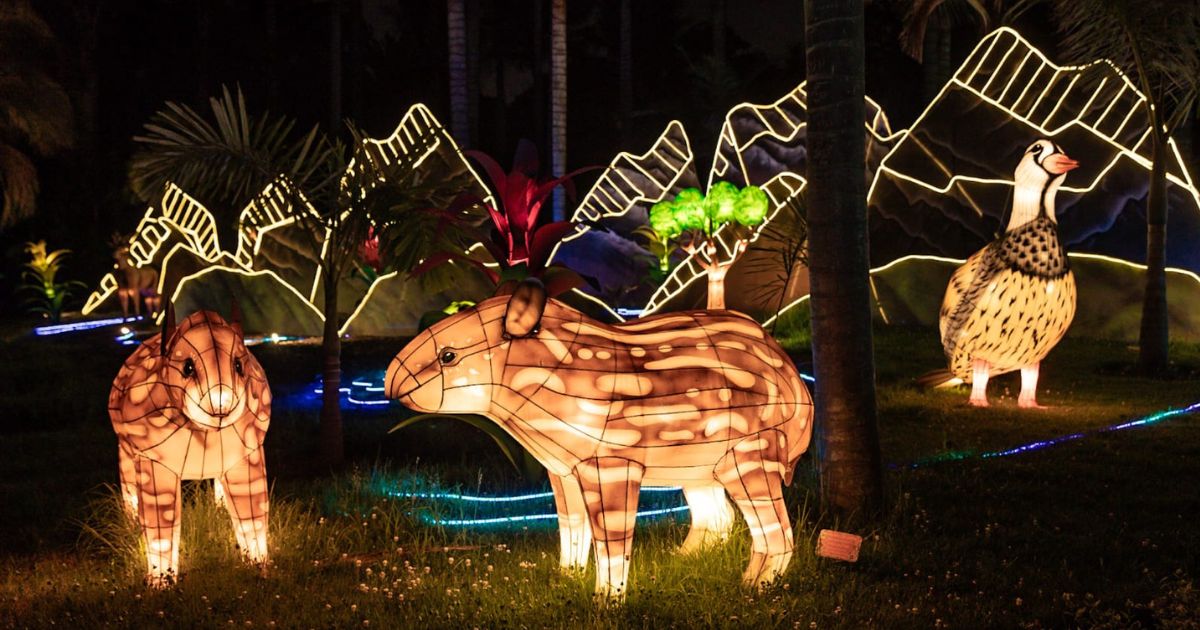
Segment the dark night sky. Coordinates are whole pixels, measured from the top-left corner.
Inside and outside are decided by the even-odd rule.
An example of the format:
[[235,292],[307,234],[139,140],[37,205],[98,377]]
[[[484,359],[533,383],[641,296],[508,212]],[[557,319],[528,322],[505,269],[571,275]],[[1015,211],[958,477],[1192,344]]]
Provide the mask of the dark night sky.
[[[253,113],[268,110],[294,117],[302,127],[330,124],[330,5],[328,0],[34,0],[33,5],[54,30],[60,48],[55,72],[76,102],[95,85],[95,123],[84,122],[76,150],[41,163],[42,192],[38,217],[0,235],[4,261],[1,294],[9,295],[23,257],[19,245],[32,238],[77,251],[65,274],[93,284],[112,259],[104,242],[114,230],[131,231],[144,210],[125,184],[125,170],[135,133],[167,99],[207,109],[205,99],[225,85],[242,87]],[[673,117],[684,121],[702,170],[706,170],[724,112],[739,101],[771,102],[804,80],[802,0],[758,0],[727,3],[726,51],[734,79],[714,91],[693,69],[712,49],[712,1],[633,1],[634,115],[627,132],[629,146],[622,146],[617,91],[618,2],[569,1],[569,167],[606,164],[618,150],[643,151]],[[409,105],[423,101],[448,124],[446,8],[442,1],[343,0],[343,113],[375,136],[388,136]],[[530,138],[547,154],[549,0],[469,0],[468,7],[479,7],[480,128],[473,144],[506,164],[519,137]],[[920,90],[921,66],[901,53],[897,44],[901,11],[891,2],[876,0],[867,7],[867,93],[881,103],[897,128],[908,124],[924,105]],[[969,51],[979,33],[971,24],[956,27],[956,62]],[[1051,31],[1034,17],[1026,31],[1036,44],[1053,49]],[[496,67],[502,62],[511,96],[505,105],[496,96]]]

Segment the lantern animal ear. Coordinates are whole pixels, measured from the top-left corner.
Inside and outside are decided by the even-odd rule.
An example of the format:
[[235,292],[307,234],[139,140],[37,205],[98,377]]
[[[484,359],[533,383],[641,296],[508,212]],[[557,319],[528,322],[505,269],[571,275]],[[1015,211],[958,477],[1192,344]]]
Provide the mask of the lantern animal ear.
[[545,288],[541,281],[535,278],[528,278],[520,283],[512,293],[507,306],[504,319],[504,333],[506,338],[525,337],[536,332],[539,328],[547,300],[547,296]]
[[162,326],[160,345],[161,355],[165,357],[169,354],[169,340],[176,330],[175,313],[172,303],[168,299]]
[[243,315],[239,303],[236,298],[231,298],[231,318],[229,322],[230,326],[234,329],[236,333],[240,336],[244,335],[242,323]]

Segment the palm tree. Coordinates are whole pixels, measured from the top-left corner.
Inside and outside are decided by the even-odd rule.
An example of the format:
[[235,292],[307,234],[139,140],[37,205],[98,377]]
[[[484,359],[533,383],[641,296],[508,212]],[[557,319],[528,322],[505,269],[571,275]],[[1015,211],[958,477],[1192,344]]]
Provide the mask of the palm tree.
[[631,8],[632,0],[621,0],[619,8],[618,77],[619,127],[621,131],[622,146],[626,146],[631,142],[632,130],[633,90],[632,33],[632,12]]
[[903,0],[902,5],[906,8],[900,38],[901,49],[923,66],[923,95],[927,101],[934,98],[954,71],[952,56],[952,36],[954,23],[971,22],[977,25],[981,36],[999,26],[1011,24],[1040,0]]
[[1170,136],[1190,115],[1200,87],[1200,51],[1196,46],[1200,33],[1200,5],[1193,1],[1163,0],[1053,0],[1054,17],[1061,37],[1062,54],[1081,63],[1104,57],[1130,75],[1147,99],[1152,158],[1146,216],[1147,224],[1146,281],[1139,342],[1139,365],[1148,374],[1162,374],[1167,367],[1169,334],[1165,267],[1166,263],[1167,177]]
[[0,185],[3,189],[3,205],[0,209],[0,230],[34,214],[40,183],[34,158],[52,156],[72,146],[74,140],[73,109],[67,92],[51,75],[50,66],[58,44],[48,25],[36,12],[27,0],[12,0],[0,4],[0,120]]
[[[565,173],[567,152],[566,126],[567,122],[567,13],[566,0],[551,0],[551,168],[554,175],[559,176]],[[564,192],[560,187],[553,192],[553,220],[558,221],[565,220]]]
[[[380,160],[356,129],[351,127],[352,147],[312,127],[307,133],[294,133],[295,122],[284,117],[250,116],[240,90],[235,97],[226,89],[222,97],[210,99],[213,120],[207,120],[190,107],[170,102],[145,125],[146,134],[134,138],[141,147],[130,163],[130,185],[136,195],[149,202],[170,181],[199,198],[233,208],[242,207],[260,198],[271,185],[286,197],[289,213],[305,238],[300,246],[319,259],[323,292],[323,400],[320,425],[323,464],[336,468],[344,459],[339,391],[341,373],[338,301],[339,283],[354,266],[359,247],[367,238],[368,217],[390,215],[423,202],[412,196],[418,187],[407,185],[421,151]],[[438,141],[436,133],[413,139],[429,146]]]
[[470,135],[467,69],[467,31],[465,9],[465,0],[447,0],[448,43],[449,55],[450,126],[451,135],[460,146],[469,146]]
[[865,80],[864,6],[862,0],[805,0],[808,91],[807,189],[813,352],[817,384],[815,395],[822,504],[842,515],[875,513],[882,506],[882,476],[877,424],[867,246],[866,184],[862,168],[865,157],[864,121]]

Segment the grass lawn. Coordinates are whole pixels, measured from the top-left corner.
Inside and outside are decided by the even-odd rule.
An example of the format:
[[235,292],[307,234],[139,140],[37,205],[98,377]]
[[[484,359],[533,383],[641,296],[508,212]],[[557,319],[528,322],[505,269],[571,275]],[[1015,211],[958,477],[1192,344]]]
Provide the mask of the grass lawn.
[[[689,557],[672,553],[686,533],[686,515],[665,515],[638,524],[631,591],[624,607],[596,608],[591,601],[592,575],[560,575],[553,521],[470,527],[432,525],[431,520],[496,515],[494,506],[395,495],[398,489],[454,489],[484,495],[541,490],[545,480],[521,480],[482,432],[454,424],[430,424],[385,434],[402,413],[397,406],[346,411],[349,470],[334,474],[313,470],[317,410],[300,401],[319,366],[316,346],[260,346],[253,350],[265,366],[277,398],[266,445],[272,482],[271,566],[264,576],[238,563],[226,515],[213,504],[209,484],[186,484],[180,584],[162,592],[145,589],[136,531],[123,517],[110,485],[116,481],[116,443],[104,408],[111,380],[129,349],[113,343],[110,331],[41,339],[20,337],[0,344],[0,566],[0,626],[139,627],[167,623],[190,626],[375,627],[872,627],[1200,627],[1200,524],[1200,415],[1182,415],[1117,432],[1100,428],[1200,400],[1200,351],[1187,345],[1174,348],[1175,377],[1151,381],[1128,374],[1135,353],[1124,344],[1074,338],[1066,340],[1043,365],[1040,412],[1016,409],[1016,376],[994,379],[991,409],[965,407],[966,391],[917,391],[911,378],[943,364],[935,330],[882,328],[877,331],[880,421],[890,508],[880,522],[868,528],[842,525],[867,537],[858,564],[843,564],[814,557],[817,530],[838,525],[820,515],[811,453],[805,456],[788,497],[797,531],[797,553],[780,583],[759,593],[742,588],[738,580],[748,557],[749,536],[741,528],[727,545]],[[347,344],[346,373],[383,369],[400,341],[363,341]],[[1078,432],[1087,436],[1042,450],[986,459],[978,455]],[[679,505],[677,493],[642,493],[647,507]],[[553,511],[549,498],[508,506],[509,513]]]

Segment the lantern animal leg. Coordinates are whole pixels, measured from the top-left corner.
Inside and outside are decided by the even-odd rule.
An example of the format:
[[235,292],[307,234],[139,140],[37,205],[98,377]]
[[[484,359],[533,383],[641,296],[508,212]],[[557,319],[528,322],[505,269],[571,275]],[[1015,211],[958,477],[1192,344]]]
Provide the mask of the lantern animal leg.
[[249,561],[260,564],[265,563],[268,557],[267,543],[269,500],[263,449],[259,448],[253,451],[243,460],[225,472],[219,479],[225,495],[225,503],[230,515],[237,542],[243,557]]
[[988,407],[989,405],[986,394],[986,389],[989,376],[989,365],[987,361],[982,359],[974,359],[972,362],[972,390],[969,402],[970,405],[978,407]]
[[136,456],[134,460],[138,493],[138,516],[142,529],[148,563],[148,582],[155,587],[165,587],[178,577],[178,552],[180,531],[181,487],[179,476],[158,462],[142,456]]
[[550,473],[549,477],[554,496],[559,528],[561,546],[560,561],[560,568],[569,572],[586,570],[592,543],[592,535],[587,508],[579,481],[574,475],[561,476]]
[[583,461],[577,466],[576,471],[587,507],[593,533],[596,563],[596,597],[604,603],[622,600],[627,589],[630,559],[639,492],[644,469],[637,462],[615,457],[602,457]]
[[214,502],[218,507],[222,507],[228,509],[227,499],[225,490],[219,478],[213,478]]
[[788,567],[793,551],[793,537],[787,508],[782,496],[783,478],[782,453],[778,452],[779,436],[766,433],[741,440],[718,464],[717,476],[744,516],[752,538],[751,559],[742,579],[748,585],[761,586],[775,580]]
[[703,487],[685,487],[683,491],[692,519],[691,528],[680,548],[680,553],[690,553],[711,545],[726,541],[732,529],[734,520],[731,506],[726,496],[724,488],[718,485]]
[[1018,399],[1018,405],[1022,408],[1045,408],[1036,402],[1036,391],[1039,374],[1040,363],[1036,363],[1031,366],[1021,367],[1021,390]]
[[118,290],[118,295],[121,305],[124,319],[129,319],[129,300],[131,295],[129,290],[122,288]]
[[138,516],[138,487],[135,457],[120,446],[118,455],[119,461],[120,487],[123,503],[133,516]]

